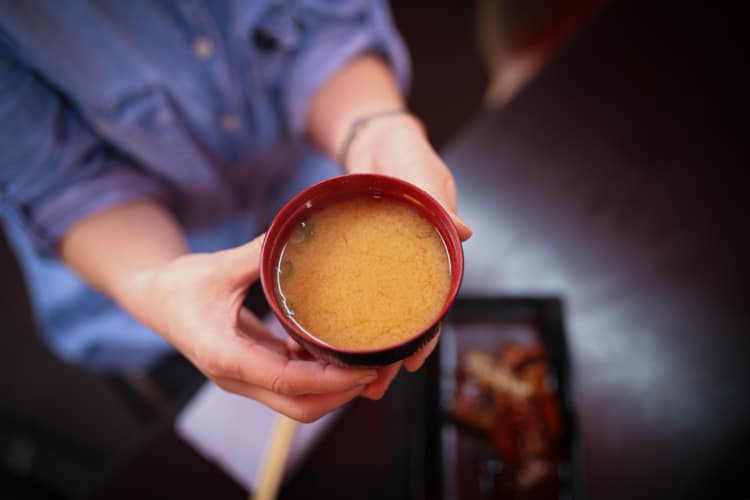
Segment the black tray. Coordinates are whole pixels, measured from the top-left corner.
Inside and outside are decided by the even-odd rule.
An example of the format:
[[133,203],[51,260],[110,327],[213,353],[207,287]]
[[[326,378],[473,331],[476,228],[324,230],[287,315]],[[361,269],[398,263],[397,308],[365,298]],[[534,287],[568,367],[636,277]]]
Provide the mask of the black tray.
[[[483,347],[482,342],[486,342],[488,337],[487,330],[491,331],[492,342],[497,344],[501,338],[535,335],[546,351],[549,368],[557,382],[557,400],[564,428],[563,436],[560,444],[559,499],[583,499],[583,466],[574,410],[571,397],[571,378],[561,300],[553,297],[517,297],[509,298],[465,297],[456,300],[446,320],[441,340],[440,361],[441,451],[442,470],[443,474],[442,495],[443,499],[493,498],[487,484],[468,494],[466,488],[457,488],[457,480],[466,483],[466,477],[456,478],[459,473],[455,457],[457,453],[456,434],[467,432],[450,417],[450,409],[455,383],[455,366],[458,350],[466,347],[466,342],[473,342],[473,347]],[[467,463],[461,467],[465,473]],[[482,481],[482,474],[475,479]],[[481,335],[475,335],[481,329]]]

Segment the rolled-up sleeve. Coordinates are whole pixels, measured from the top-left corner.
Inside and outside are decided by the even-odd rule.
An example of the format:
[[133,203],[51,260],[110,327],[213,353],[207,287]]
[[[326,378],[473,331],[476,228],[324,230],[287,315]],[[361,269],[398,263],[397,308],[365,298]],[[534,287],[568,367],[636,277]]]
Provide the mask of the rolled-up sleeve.
[[76,222],[92,214],[139,197],[151,196],[167,198],[168,194],[164,187],[102,141],[85,123],[65,99],[19,61],[7,44],[0,37],[0,213],[22,221],[40,253],[54,255],[57,242]]
[[308,104],[315,91],[334,73],[348,61],[365,52],[377,53],[389,62],[403,91],[407,90],[410,79],[410,63],[407,50],[392,21],[390,12],[385,2],[378,0],[351,0],[346,2],[327,0],[299,0],[296,11],[297,23],[305,29],[291,64],[285,72],[285,76],[281,89],[282,112],[292,134],[298,136],[303,133]]

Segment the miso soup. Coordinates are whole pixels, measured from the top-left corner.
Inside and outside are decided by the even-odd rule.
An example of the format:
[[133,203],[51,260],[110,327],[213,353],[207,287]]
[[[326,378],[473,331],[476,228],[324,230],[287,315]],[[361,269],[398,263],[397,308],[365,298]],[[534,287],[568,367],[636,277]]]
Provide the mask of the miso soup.
[[448,296],[451,278],[450,262],[443,240],[433,226],[408,205],[392,199],[363,197],[335,203],[312,213],[295,228],[283,250],[277,268],[277,290],[279,303],[289,318],[308,333],[335,347],[353,349],[379,348],[398,343],[420,332],[436,319]]

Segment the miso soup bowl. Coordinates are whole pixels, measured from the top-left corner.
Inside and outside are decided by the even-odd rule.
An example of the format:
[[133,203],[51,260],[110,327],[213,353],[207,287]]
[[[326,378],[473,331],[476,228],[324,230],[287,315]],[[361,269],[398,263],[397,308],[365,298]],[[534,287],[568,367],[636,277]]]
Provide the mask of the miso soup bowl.
[[[270,307],[290,336],[306,350],[317,358],[340,366],[359,367],[384,366],[403,359],[416,352],[438,334],[444,317],[455,298],[460,287],[463,273],[463,249],[458,233],[448,213],[431,195],[410,183],[391,177],[373,174],[350,174],[329,179],[314,185],[299,193],[282,208],[273,220],[268,230],[262,247],[260,259],[260,274],[263,291]],[[359,197],[391,198],[406,203],[414,209],[437,230],[445,244],[451,268],[451,279],[449,292],[443,307],[430,323],[401,342],[383,347],[368,349],[347,349],[334,346],[315,337],[313,332],[308,333],[288,318],[278,301],[277,286],[277,268],[282,250],[294,228],[312,212],[331,204]]]

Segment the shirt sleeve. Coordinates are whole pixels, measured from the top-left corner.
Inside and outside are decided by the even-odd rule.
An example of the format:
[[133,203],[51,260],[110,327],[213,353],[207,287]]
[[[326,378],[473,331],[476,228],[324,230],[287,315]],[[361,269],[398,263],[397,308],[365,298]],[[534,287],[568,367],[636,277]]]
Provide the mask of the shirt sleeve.
[[38,76],[23,65],[6,42],[0,36],[0,213],[3,217],[21,221],[40,254],[54,255],[58,241],[74,223],[94,213],[139,197],[151,196],[167,198],[167,191],[156,180],[151,178],[97,137],[65,99]]
[[309,102],[315,91],[334,73],[349,60],[365,52],[373,52],[381,55],[391,65],[402,90],[406,91],[410,81],[410,63],[407,50],[393,23],[389,9],[385,2],[380,0],[352,0],[344,2],[337,0],[298,0],[296,7],[296,24],[304,29],[295,55],[285,73],[284,82],[281,87],[282,112],[292,135],[299,136],[303,134]]

